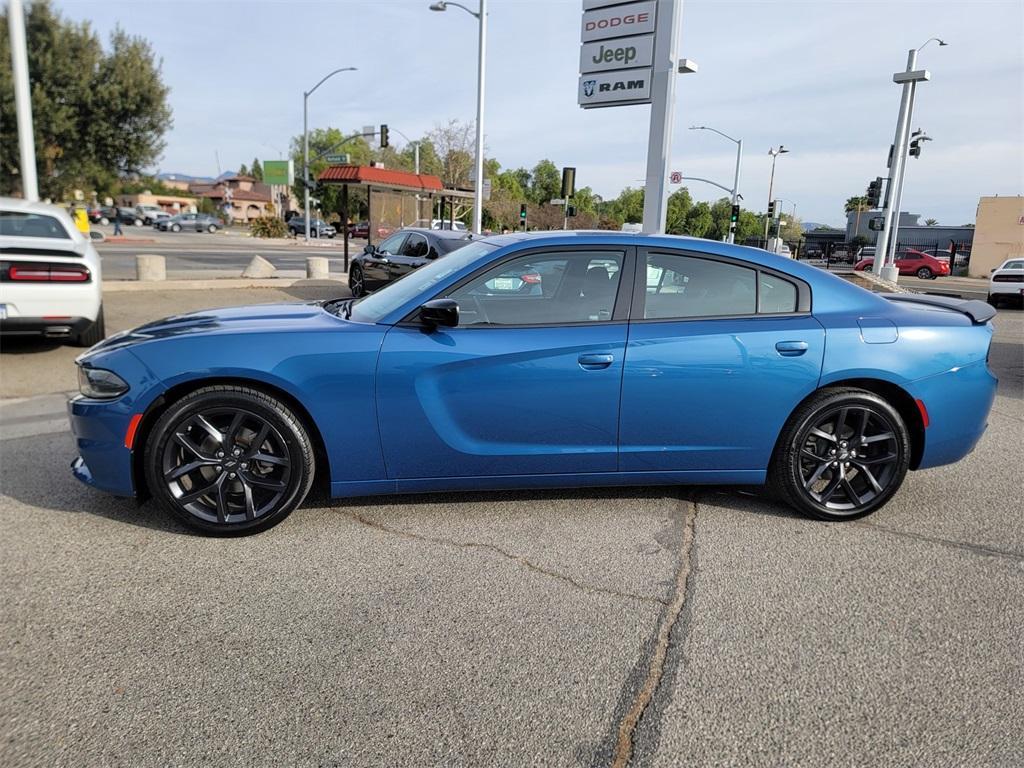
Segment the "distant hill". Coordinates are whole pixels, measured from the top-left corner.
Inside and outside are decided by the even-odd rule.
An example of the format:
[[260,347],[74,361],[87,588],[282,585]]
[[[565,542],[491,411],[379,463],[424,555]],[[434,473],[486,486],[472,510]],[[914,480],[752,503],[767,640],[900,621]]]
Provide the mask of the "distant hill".
[[820,227],[826,227],[830,228],[843,229],[843,227],[833,227],[833,225],[825,224],[814,222],[801,222],[803,230],[806,233],[814,230]]
[[156,173],[155,178],[165,181],[171,180],[206,183],[213,183],[216,179],[206,176],[196,176],[191,174],[167,172]]

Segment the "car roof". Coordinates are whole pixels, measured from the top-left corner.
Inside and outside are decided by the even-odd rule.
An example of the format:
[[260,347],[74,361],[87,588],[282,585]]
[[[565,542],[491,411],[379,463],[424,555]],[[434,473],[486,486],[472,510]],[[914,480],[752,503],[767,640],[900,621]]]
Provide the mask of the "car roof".
[[396,232],[395,234],[402,232],[415,232],[427,235],[431,235],[441,239],[465,239],[469,233],[464,230],[448,230],[434,229],[422,227],[404,227]]

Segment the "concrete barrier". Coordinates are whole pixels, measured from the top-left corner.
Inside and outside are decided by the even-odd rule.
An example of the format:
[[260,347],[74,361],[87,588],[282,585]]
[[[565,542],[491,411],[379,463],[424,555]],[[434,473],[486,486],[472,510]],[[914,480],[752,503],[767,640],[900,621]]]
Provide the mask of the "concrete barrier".
[[274,276],[276,269],[272,263],[259,255],[254,255],[251,261],[242,274],[242,278],[269,278]]
[[140,281],[162,281],[166,279],[166,268],[165,257],[161,255],[149,254],[140,254],[136,256],[136,279]]
[[329,263],[329,259],[325,257],[306,257],[306,277],[309,279],[329,279],[330,270]]

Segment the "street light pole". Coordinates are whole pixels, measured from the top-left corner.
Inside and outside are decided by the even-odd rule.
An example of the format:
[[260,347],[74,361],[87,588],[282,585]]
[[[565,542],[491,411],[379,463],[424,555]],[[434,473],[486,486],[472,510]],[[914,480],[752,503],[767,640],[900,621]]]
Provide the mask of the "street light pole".
[[[731,203],[734,207],[737,204],[739,196],[738,188],[741,166],[743,140],[734,138],[714,128],[703,126],[691,126],[690,130],[707,130],[716,133],[737,144],[737,152],[733,186],[731,192]],[[734,244],[735,238],[736,222],[730,221],[729,231],[727,241]]]
[[335,70],[326,75],[309,90],[304,92],[303,97],[303,175],[304,207],[305,240],[308,244],[310,237],[310,205],[309,182],[309,148],[308,125],[308,98],[327,80],[340,72],[355,71],[357,67],[343,67]]
[[908,142],[916,84],[931,79],[928,70],[916,70],[917,53],[934,40],[942,47],[948,44],[938,38],[931,38],[917,48],[909,50],[906,70],[893,74],[893,81],[903,86],[888,176],[889,185],[886,191],[886,203],[883,213],[883,228],[877,240],[873,268],[874,273],[884,280],[895,283],[898,276],[898,270],[895,265],[895,246],[894,237],[899,225],[899,206],[901,202]]
[[39,200],[28,65],[23,5],[21,0],[10,0],[9,7],[8,22],[11,51],[17,126],[20,152],[20,168],[22,193],[24,200],[35,201]]
[[[778,155],[790,152],[783,147],[785,146],[780,144],[778,149],[771,148],[768,153],[772,158],[772,168],[770,177],[770,181],[768,197],[768,207],[770,207],[772,201],[775,165]],[[770,219],[766,212],[765,226],[764,231],[765,247],[767,250]]]
[[457,6],[476,18],[479,24],[478,43],[478,69],[475,153],[474,208],[472,231],[477,234],[481,234],[482,226],[484,145],[484,115],[487,0],[479,0],[479,10],[475,12],[460,3],[441,0],[428,6],[432,11],[446,11],[448,6]]

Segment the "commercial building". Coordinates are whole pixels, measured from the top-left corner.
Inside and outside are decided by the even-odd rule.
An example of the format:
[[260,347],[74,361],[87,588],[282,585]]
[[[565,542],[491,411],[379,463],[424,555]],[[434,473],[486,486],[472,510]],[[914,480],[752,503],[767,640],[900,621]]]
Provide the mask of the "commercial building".
[[1024,197],[1018,196],[988,196],[980,198],[977,210],[972,253],[969,270],[970,277],[988,277],[991,270],[996,268],[1006,259],[1014,257],[1024,257]]

